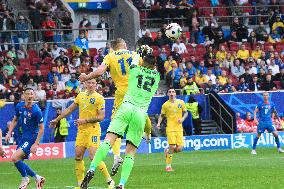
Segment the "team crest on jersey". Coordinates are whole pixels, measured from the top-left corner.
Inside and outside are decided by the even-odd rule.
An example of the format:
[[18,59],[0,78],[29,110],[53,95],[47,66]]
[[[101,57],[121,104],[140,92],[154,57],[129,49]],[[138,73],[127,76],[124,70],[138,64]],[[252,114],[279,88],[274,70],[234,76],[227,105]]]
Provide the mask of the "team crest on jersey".
[[182,105],[180,104],[178,104],[178,108],[182,108]]
[[29,117],[31,117],[32,113],[30,112],[28,112],[27,115]]
[[90,98],[90,103],[93,104],[95,103],[95,98]]

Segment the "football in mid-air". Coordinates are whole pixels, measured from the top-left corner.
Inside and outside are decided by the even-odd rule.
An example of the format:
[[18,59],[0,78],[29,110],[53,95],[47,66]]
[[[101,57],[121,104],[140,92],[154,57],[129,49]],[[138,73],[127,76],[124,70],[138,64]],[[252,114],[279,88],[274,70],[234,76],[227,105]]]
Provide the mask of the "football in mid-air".
[[165,33],[168,38],[172,40],[175,40],[179,38],[182,32],[182,29],[180,25],[176,23],[173,23],[169,24],[166,28],[166,29]]

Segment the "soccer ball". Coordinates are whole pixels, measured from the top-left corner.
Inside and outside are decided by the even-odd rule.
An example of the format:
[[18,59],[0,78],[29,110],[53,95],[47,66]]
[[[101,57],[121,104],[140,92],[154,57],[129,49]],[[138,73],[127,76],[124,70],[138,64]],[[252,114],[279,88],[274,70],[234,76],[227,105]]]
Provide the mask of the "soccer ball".
[[176,23],[173,23],[169,24],[166,28],[166,29],[165,33],[168,38],[172,40],[175,40],[179,38],[182,32],[182,29],[180,25]]

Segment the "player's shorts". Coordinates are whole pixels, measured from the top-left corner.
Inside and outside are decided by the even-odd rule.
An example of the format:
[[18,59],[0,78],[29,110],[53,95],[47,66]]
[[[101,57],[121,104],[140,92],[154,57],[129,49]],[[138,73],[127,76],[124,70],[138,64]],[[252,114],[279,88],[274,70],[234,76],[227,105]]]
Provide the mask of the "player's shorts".
[[26,155],[26,158],[28,158],[30,154],[30,150],[32,146],[35,142],[36,139],[22,138],[19,143],[17,147],[18,150],[19,148],[23,150],[23,151]]
[[139,108],[127,102],[125,102],[120,106],[111,122],[109,127],[107,131],[109,133],[113,133],[121,137],[121,139],[124,135],[125,132],[126,134],[126,140],[136,147],[138,147],[139,146],[143,136],[146,119],[147,114]]
[[75,146],[78,147],[85,147],[87,149],[91,147],[93,147],[98,148],[100,144],[100,139],[101,133],[99,132],[93,132],[79,131],[76,138]]
[[171,145],[184,146],[183,135],[183,131],[168,131],[170,132],[166,132],[167,137],[168,141],[168,144]]
[[257,129],[258,134],[264,133],[266,129],[269,133],[270,133],[276,130],[276,129],[272,122],[259,122]]

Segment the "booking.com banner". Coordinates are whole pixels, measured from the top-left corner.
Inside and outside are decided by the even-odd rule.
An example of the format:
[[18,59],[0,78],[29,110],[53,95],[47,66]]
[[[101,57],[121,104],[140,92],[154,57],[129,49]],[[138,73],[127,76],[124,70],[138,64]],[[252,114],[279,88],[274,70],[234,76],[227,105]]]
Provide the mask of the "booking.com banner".
[[[248,148],[252,148],[254,137],[257,135],[253,133],[243,133],[239,134],[213,135],[192,136],[188,136],[184,137],[184,151],[212,150],[224,150],[233,149]],[[67,142],[65,143],[53,143],[41,144],[38,149],[35,155],[33,155],[29,158],[32,160],[43,159],[69,158],[73,158],[75,155],[75,142]],[[146,144],[145,140],[142,141],[136,153],[148,154],[149,153],[157,153],[162,152],[168,147],[167,138],[163,137],[155,137],[151,139],[151,144]],[[259,140],[257,147],[274,147],[276,146],[273,135],[269,133],[264,133]],[[6,158],[0,158],[0,162],[3,161],[11,161],[12,154],[16,151],[16,146],[4,146],[4,150],[6,154]],[[279,132],[279,136],[280,142],[283,147],[284,144],[284,132]],[[122,139],[121,153],[124,154],[126,145],[126,141]],[[84,156],[88,156],[87,152]]]

